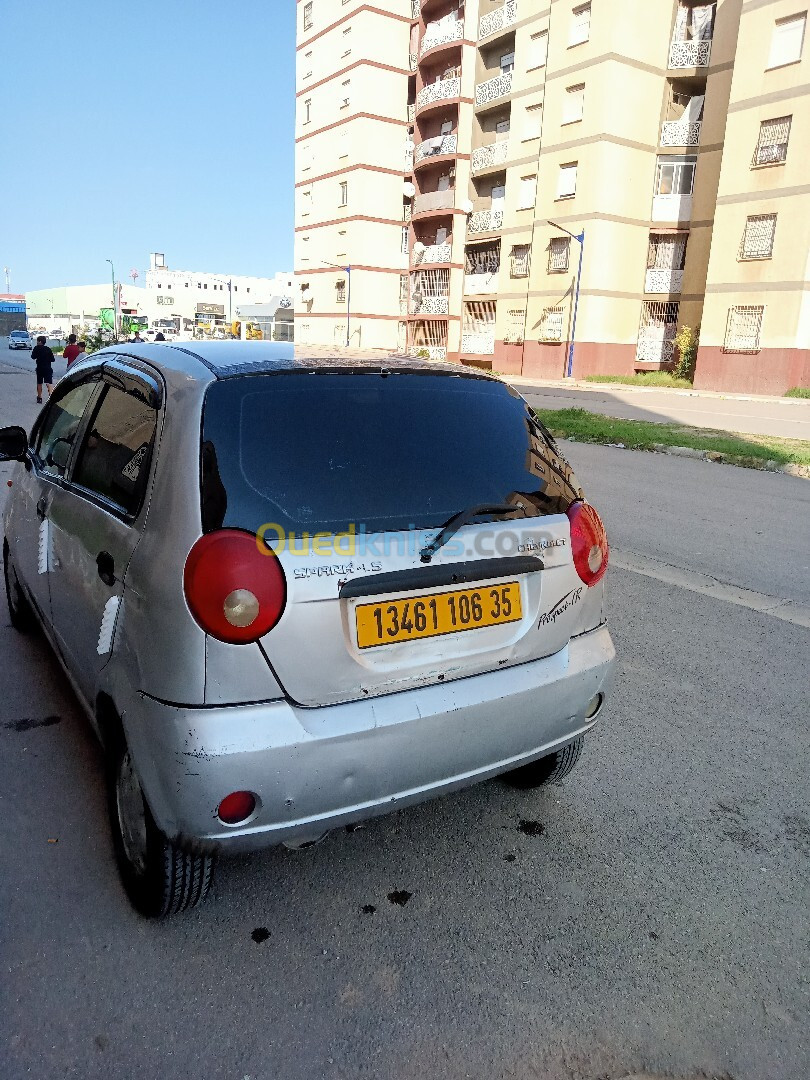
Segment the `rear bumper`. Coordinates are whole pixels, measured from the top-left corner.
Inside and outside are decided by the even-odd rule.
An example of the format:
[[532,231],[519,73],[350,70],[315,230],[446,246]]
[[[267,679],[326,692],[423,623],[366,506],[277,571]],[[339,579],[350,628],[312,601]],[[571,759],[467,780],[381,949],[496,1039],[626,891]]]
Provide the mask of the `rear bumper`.
[[[606,625],[574,639],[561,652],[541,660],[461,680],[343,705],[304,709],[283,701],[213,708],[175,707],[141,695],[124,714],[124,724],[135,764],[156,822],[167,835],[238,851],[315,838],[328,830],[470,785],[554,751],[594,725],[584,714],[594,695],[606,692],[616,654]],[[251,790],[260,800],[252,819],[236,828],[221,824],[215,810],[224,796],[235,790]]]

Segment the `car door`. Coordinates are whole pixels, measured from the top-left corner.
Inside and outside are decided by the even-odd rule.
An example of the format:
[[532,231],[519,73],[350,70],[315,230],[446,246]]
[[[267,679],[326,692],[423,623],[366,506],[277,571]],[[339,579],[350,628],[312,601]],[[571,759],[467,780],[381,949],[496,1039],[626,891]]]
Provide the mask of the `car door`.
[[85,374],[82,378],[63,382],[54,393],[35,424],[30,441],[31,451],[28,468],[19,470],[13,507],[13,514],[8,523],[8,539],[12,564],[20,581],[43,620],[49,624],[51,615],[49,586],[53,563],[49,515],[50,502],[63,481],[66,466],[86,408],[97,386],[97,374]]
[[50,508],[54,569],[51,582],[52,623],[58,643],[82,694],[90,704],[94,698],[98,674],[109,659],[116,622],[119,617],[125,572],[140,536],[155,440],[161,392],[156,378],[116,362],[105,364],[100,387],[82,431],[64,486],[55,492]]

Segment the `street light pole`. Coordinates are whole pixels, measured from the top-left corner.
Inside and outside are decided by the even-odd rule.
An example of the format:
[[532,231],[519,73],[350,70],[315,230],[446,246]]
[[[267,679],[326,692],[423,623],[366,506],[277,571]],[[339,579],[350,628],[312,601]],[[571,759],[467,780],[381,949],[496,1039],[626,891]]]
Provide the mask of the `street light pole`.
[[570,344],[566,370],[565,374],[567,378],[572,377],[577,318],[584,250],[585,232],[584,227],[579,234],[574,234],[553,221],[547,218],[549,224],[563,232],[578,242],[580,246],[578,268],[576,280],[575,293]]
[[118,339],[118,323],[117,300],[116,285],[113,261],[109,258],[104,260],[111,264],[113,297],[113,318],[114,322],[113,329],[114,337]]

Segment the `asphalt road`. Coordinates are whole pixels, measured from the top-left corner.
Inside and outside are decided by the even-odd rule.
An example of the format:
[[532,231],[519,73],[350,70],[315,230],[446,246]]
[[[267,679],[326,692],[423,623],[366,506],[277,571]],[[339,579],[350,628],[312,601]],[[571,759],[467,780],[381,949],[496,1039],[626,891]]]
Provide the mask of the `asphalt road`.
[[[128,1080],[153,1076],[166,1080],[360,1080],[616,1080],[634,1075],[745,1080],[805,1080],[810,1073],[810,794],[807,781],[808,629],[696,590],[688,574],[693,566],[703,578],[798,603],[808,597],[810,483],[791,477],[602,447],[572,445],[567,448],[590,497],[607,519],[616,563],[609,573],[611,620],[619,657],[615,694],[574,773],[563,784],[535,793],[514,791],[497,781],[330,836],[318,847],[297,854],[279,850],[224,862],[206,906],[157,926],[132,913],[117,883],[105,815],[101,756],[60,671],[42,641],[16,635],[0,610],[0,1074],[4,1080]],[[0,373],[0,423],[30,422],[36,410],[26,376]],[[634,557],[647,559],[648,574],[620,569]],[[405,905],[389,902],[395,889],[412,894]],[[661,579],[686,569],[683,586]],[[0,499],[10,469],[0,464]]]
[[510,380],[534,407],[547,409],[584,408],[591,412],[618,418],[677,423],[737,432],[810,440],[810,401],[801,399],[748,398],[734,395],[709,394],[684,390],[679,391],[638,388],[565,387],[539,384],[523,379]]

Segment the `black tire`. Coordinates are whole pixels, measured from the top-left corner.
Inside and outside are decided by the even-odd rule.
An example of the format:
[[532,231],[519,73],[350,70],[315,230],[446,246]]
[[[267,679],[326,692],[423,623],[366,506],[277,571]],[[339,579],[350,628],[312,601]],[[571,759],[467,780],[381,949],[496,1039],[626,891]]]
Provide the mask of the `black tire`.
[[23,592],[10,558],[8,543],[4,539],[3,550],[3,562],[5,589],[7,602],[11,624],[19,632],[28,634],[34,632],[37,628],[37,622],[35,614]]
[[581,755],[584,741],[582,735],[556,752],[505,774],[504,779],[510,786],[520,789],[530,789],[561,780],[568,775],[577,763]]
[[213,879],[214,859],[212,854],[192,851],[167,838],[156,825],[142,792],[123,733],[110,739],[108,750],[108,803],[115,853],[122,882],[129,898],[137,911],[148,918],[162,918],[194,907],[205,899]]

